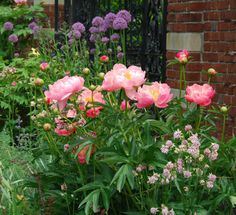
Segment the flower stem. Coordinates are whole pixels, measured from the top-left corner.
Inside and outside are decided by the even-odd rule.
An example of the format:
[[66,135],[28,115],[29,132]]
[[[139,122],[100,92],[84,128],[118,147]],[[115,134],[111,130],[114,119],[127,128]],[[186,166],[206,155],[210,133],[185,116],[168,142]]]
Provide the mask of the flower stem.
[[223,117],[223,124],[221,138],[221,142],[223,142],[224,144],[225,140],[225,135],[226,121],[227,116],[224,112]]
[[182,94],[182,81],[183,77],[182,64],[180,67],[180,83],[179,94],[179,98],[181,98]]
[[199,106],[200,111],[199,118],[197,125],[196,130],[199,130],[201,124],[203,113],[203,108]]

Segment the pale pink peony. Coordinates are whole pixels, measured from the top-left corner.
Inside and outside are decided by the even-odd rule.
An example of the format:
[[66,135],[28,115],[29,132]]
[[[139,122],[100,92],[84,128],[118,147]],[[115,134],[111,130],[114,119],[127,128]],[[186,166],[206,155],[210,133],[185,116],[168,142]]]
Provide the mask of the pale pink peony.
[[195,84],[191,85],[193,86],[188,86],[186,90],[186,93],[185,97],[187,101],[196,103],[197,104],[201,106],[207,106],[211,104],[211,101],[215,94],[215,90],[208,84],[201,85]]
[[22,5],[27,4],[27,0],[14,0],[17,5]]
[[176,56],[176,57],[181,64],[184,64],[188,62],[189,53],[188,52],[185,48],[183,51],[182,49],[182,51],[177,53]]
[[104,78],[104,80],[102,86],[103,89],[109,91],[114,91],[119,90],[123,88],[125,90],[126,94],[130,99],[134,99],[136,92],[136,88],[137,88],[142,85],[145,81],[145,72],[139,67],[135,66],[131,66],[127,68],[125,65],[121,64],[115,64],[112,70],[107,73]]
[[40,69],[43,71],[47,70],[49,68],[49,64],[45,62],[44,62],[40,64]]
[[145,108],[150,106],[153,104],[160,108],[164,108],[168,106],[168,102],[171,101],[171,100],[173,96],[170,91],[171,90],[169,86],[166,84],[162,84],[157,82],[153,82],[152,85],[144,85],[138,89],[138,91],[136,95],[136,100],[138,101],[137,106],[139,108]]
[[66,76],[64,78],[60,79],[53,84],[54,85],[49,85],[49,90],[44,92],[45,96],[50,100],[54,100],[57,101],[58,105],[60,110],[63,110],[66,105],[67,101],[71,95],[82,90],[84,82],[84,80],[82,77],[74,76],[70,77]]

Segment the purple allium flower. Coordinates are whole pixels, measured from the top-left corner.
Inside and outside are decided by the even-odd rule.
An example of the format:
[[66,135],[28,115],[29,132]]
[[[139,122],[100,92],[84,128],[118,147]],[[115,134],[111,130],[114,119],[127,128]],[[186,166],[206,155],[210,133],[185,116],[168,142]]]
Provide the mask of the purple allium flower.
[[81,32],[77,30],[73,30],[69,32],[68,37],[71,39],[77,39],[81,38]]
[[102,37],[101,41],[103,42],[101,43],[107,44],[109,42],[109,38],[107,37]]
[[10,22],[5,22],[3,26],[4,30],[7,31],[11,31],[13,29],[14,25]]
[[118,17],[114,20],[113,24],[113,28],[116,30],[120,30],[128,28],[128,24],[127,24],[126,20],[120,17]]
[[131,22],[131,16],[130,12],[129,12],[126,10],[122,10],[117,13],[117,17],[122,18],[128,23]]
[[81,34],[85,32],[85,27],[81,22],[77,22],[72,25],[72,29],[75,31],[79,31]]
[[91,49],[90,50],[90,54],[93,55],[95,54],[96,50],[97,49],[93,48]]
[[34,22],[32,22],[27,26],[32,30],[33,30],[35,26],[36,28],[37,24],[37,23],[33,21]]
[[37,26],[34,26],[32,30],[34,35],[38,34],[40,30],[40,27],[36,25]]
[[113,26],[113,22],[116,18],[116,14],[115,14],[111,12],[107,14],[104,19],[104,23],[107,28],[112,28]]
[[193,174],[189,171],[183,171],[183,174],[185,178],[190,178],[192,175]]
[[89,32],[92,34],[100,32],[99,31],[97,27],[92,26],[92,27],[89,28]]
[[89,42],[95,43],[97,39],[96,35],[94,34],[92,34],[89,39],[91,41]]
[[122,52],[118,52],[117,54],[117,58],[120,60],[124,57],[124,53]]
[[107,28],[104,24],[98,27],[98,31],[101,33],[105,33],[107,30]]
[[93,26],[98,27],[104,24],[104,19],[102,17],[98,16],[97,16],[93,18],[92,23]]
[[152,207],[150,210],[151,215],[152,214],[155,214],[159,211],[158,208],[156,208]]
[[68,43],[69,45],[73,44],[75,40],[72,38],[70,39],[69,39]]
[[120,38],[119,34],[114,33],[116,34],[112,34],[110,38],[112,42],[113,41],[118,41]]
[[13,34],[12,34],[8,37],[8,41],[14,43],[18,42],[18,38],[17,35]]

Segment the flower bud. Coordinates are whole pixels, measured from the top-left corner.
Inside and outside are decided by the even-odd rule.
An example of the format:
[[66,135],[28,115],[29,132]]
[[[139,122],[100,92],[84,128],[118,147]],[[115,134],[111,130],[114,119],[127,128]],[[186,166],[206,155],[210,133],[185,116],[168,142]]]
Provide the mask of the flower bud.
[[223,113],[227,113],[228,112],[228,108],[226,106],[222,106],[220,109],[221,112]]
[[44,80],[40,78],[36,78],[34,81],[34,84],[37,86],[42,86],[44,84]]
[[90,73],[90,69],[88,68],[84,68],[82,72],[82,73],[86,75]]
[[216,75],[217,73],[215,69],[211,68],[209,68],[207,72],[209,75]]
[[51,124],[47,123],[46,122],[43,126],[43,128],[46,132],[47,131],[51,130]]
[[98,74],[99,77],[102,81],[104,79],[105,73],[102,73],[102,72]]
[[89,86],[89,88],[92,92],[93,91],[96,89],[96,86],[92,84],[92,85]]
[[108,62],[109,61],[109,57],[105,55],[104,55],[100,57],[100,61],[104,63]]

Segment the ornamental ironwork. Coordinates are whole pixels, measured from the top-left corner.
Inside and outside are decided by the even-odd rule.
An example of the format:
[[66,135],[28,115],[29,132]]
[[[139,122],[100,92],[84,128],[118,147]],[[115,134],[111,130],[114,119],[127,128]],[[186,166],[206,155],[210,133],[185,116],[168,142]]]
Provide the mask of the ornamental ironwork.
[[[132,23],[126,33],[127,64],[133,64],[140,65],[147,73],[149,81],[160,81],[164,82],[166,78],[166,37],[167,15],[167,0],[64,0],[64,13],[65,15],[64,20],[70,25],[77,21],[83,22],[87,28],[91,24],[92,18],[98,15],[103,16],[109,11],[116,12],[123,8],[127,10],[133,15]],[[58,0],[55,0],[55,30],[57,31],[59,26],[58,11]]]

